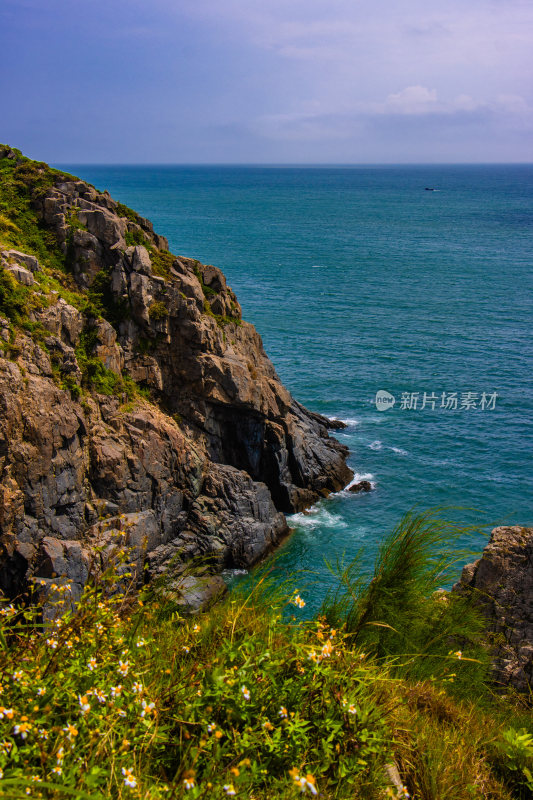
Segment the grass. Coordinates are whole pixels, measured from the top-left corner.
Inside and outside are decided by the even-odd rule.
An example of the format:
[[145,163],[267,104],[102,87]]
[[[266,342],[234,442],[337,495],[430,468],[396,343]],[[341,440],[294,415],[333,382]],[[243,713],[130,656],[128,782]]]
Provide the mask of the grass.
[[[41,626],[37,593],[23,611],[6,600],[0,612],[0,666],[3,674],[0,714],[0,760],[3,796],[122,798],[277,798],[288,800],[307,795],[355,800],[410,796],[419,800],[503,800],[532,797],[533,740],[530,715],[518,702],[495,696],[477,674],[476,692],[468,692],[463,681],[452,682],[452,674],[468,673],[470,661],[454,650],[446,655],[450,671],[418,679],[401,652],[380,656],[374,640],[359,642],[352,625],[339,617],[340,627],[332,628],[325,615],[307,622],[299,618],[306,599],[271,585],[266,572],[259,574],[255,586],[238,589],[210,610],[192,619],[180,616],[168,590],[157,585],[136,596],[127,592],[127,530],[124,526],[121,544],[115,545],[118,567],[105,570],[87,586],[79,604],[72,603],[69,582],[60,576],[51,588],[53,621]],[[393,533],[382,553],[424,546],[412,530],[428,530],[428,517],[409,516]],[[391,786],[386,767],[396,762],[404,789]],[[383,554],[375,572],[387,572],[387,557]],[[420,561],[412,575],[420,581],[423,572]]]

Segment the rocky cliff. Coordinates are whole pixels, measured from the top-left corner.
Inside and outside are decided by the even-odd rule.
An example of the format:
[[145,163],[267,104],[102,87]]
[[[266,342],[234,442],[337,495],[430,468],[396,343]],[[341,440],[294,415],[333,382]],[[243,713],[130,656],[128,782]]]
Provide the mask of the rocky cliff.
[[144,565],[145,577],[162,572],[171,562],[177,575],[192,558],[201,557],[209,572],[253,564],[288,531],[284,513],[299,510],[349,482],[345,448],[328,435],[329,421],[302,408],[282,385],[255,329],[242,319],[240,305],[219,269],[169,253],[167,240],[154,232],[151,223],[85,182],[23,157],[19,151],[0,145],[0,504],[0,586],[12,597],[25,589],[29,576],[41,576],[44,586],[56,575],[65,575],[77,593],[86,579],[96,545],[106,547],[120,539],[133,548],[137,567]]
[[533,528],[515,527],[497,527],[492,532],[490,540],[479,560],[464,567],[460,581],[454,587],[454,591],[469,595],[487,618],[487,627],[490,634],[489,643],[492,647],[495,684],[501,687],[511,686],[522,692],[529,692],[533,686]]

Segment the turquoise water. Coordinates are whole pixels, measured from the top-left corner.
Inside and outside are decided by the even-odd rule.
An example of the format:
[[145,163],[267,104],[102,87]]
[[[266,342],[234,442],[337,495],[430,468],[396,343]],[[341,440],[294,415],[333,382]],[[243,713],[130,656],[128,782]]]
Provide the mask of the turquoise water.
[[[276,570],[312,570],[314,585],[308,597],[312,611],[334,581],[323,559],[349,558],[363,547],[365,568],[370,566],[383,537],[410,507],[461,506],[452,516],[462,523],[479,523],[480,532],[471,545],[480,550],[495,523],[533,524],[533,351],[532,338],[533,166],[366,167],[362,168],[130,167],[64,166],[150,218],[156,229],[168,237],[172,251],[221,267],[239,298],[245,318],[255,324],[282,380],[299,400],[313,410],[345,420],[349,425],[338,437],[350,447],[350,466],[376,487],[370,494],[354,495],[343,492],[292,518],[296,531],[282,548]],[[440,407],[442,393],[498,394],[493,409],[447,410]],[[393,409],[378,413],[373,398],[383,388],[396,397]],[[401,392],[419,393],[418,409],[401,408]],[[424,392],[438,396],[435,409],[421,407]]]

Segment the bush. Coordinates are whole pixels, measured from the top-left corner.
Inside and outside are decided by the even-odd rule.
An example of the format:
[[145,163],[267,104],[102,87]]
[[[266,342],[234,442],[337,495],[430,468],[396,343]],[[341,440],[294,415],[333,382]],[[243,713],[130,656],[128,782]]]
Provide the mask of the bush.
[[363,577],[359,557],[346,567],[339,566],[339,589],[324,600],[323,613],[332,625],[343,626],[354,645],[363,647],[380,659],[395,660],[398,673],[409,678],[440,680],[453,684],[452,691],[470,697],[473,692],[484,693],[489,671],[490,656],[483,643],[484,621],[480,613],[462,596],[436,590],[449,582],[458,562],[464,559],[465,551],[458,550],[454,543],[474,530],[459,527],[440,518],[437,508],[420,514],[408,513],[385,540],[382,546],[370,582]]
[[29,289],[18,282],[4,267],[0,266],[0,314],[15,322],[19,322],[21,318],[25,316],[26,312],[29,293]]
[[[241,585],[208,612],[188,620],[179,616],[171,584],[157,583],[136,599],[124,590],[128,579],[127,526],[119,520],[120,532],[114,547],[119,566],[92,577],[77,605],[72,602],[69,580],[43,581],[48,592],[47,623],[39,624],[44,612],[38,601],[22,610],[6,600],[0,604],[0,669],[3,675],[0,714],[0,764],[3,796],[113,798],[242,798],[291,800],[317,794],[326,800],[377,800],[412,796],[420,800],[509,800],[527,797],[531,757],[531,735],[513,722],[514,705],[494,701],[490,710],[470,700],[458,700],[447,693],[448,684],[402,678],[397,663],[377,660],[360,649],[348,629],[333,629],[324,617],[306,622],[297,618],[306,602],[294,591],[285,600],[263,572],[256,574],[255,587]],[[391,787],[385,765],[396,762],[405,787]]]
[[168,310],[166,306],[163,302],[159,301],[154,301],[150,306],[148,311],[150,319],[157,322],[167,318],[168,314]]
[[[301,794],[330,796],[335,786],[335,797],[372,798],[374,784],[379,785],[390,742],[385,675],[346,650],[341,636],[321,623],[290,627],[281,622],[281,607],[275,602],[267,607],[254,596],[224,603],[208,615],[188,622],[156,600],[146,606],[119,593],[107,598],[103,584],[87,586],[77,607],[72,604],[69,581],[59,581],[49,589],[63,615],[42,629],[32,625],[40,607],[30,607],[20,614],[8,603],[1,609],[4,647],[0,652],[0,666],[6,679],[0,712],[2,788],[49,797],[78,796],[160,798],[244,796],[294,798]],[[109,587],[126,576],[104,572],[104,583]],[[292,608],[303,601],[293,595]]]

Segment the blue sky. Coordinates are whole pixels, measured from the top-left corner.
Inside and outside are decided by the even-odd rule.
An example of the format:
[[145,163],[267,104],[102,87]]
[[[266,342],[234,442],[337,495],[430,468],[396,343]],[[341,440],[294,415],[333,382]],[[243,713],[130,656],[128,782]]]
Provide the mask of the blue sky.
[[0,140],[17,146],[33,157],[57,163],[352,163],[533,161],[533,3],[529,0],[161,0],[93,0],[90,4],[57,0],[0,0]]

